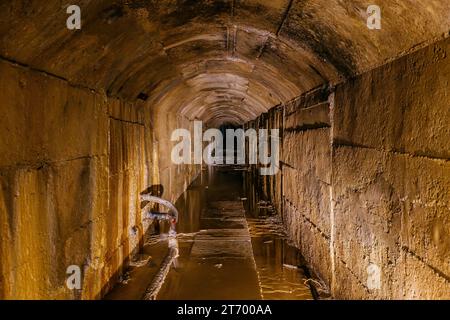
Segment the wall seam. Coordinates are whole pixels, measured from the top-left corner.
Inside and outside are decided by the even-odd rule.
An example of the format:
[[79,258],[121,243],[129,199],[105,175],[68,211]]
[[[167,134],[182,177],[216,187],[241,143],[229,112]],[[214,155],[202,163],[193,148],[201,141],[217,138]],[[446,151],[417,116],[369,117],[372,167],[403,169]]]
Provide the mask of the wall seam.
[[335,288],[336,278],[335,274],[336,270],[335,259],[335,217],[333,197],[333,175],[334,169],[333,162],[334,146],[333,142],[334,132],[334,119],[335,97],[335,92],[332,92],[328,98],[329,105],[330,133],[330,181],[329,190],[330,212],[330,252],[331,269],[330,286],[330,293],[332,297],[335,295]]

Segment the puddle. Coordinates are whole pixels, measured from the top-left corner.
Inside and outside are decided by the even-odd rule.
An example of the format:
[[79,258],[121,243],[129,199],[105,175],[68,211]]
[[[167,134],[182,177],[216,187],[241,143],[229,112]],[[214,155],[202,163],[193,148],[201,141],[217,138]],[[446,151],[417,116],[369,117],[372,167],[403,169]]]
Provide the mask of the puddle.
[[[176,264],[170,271],[157,297],[162,300],[195,299],[217,300],[228,299],[312,299],[311,291],[305,282],[307,278],[301,268],[301,257],[298,251],[289,244],[281,224],[270,205],[262,200],[255,191],[245,192],[243,175],[247,172],[228,167],[214,167],[204,171],[178,200],[176,206],[180,214],[177,226],[179,254]],[[167,236],[168,226],[161,222],[159,228],[161,235],[147,235],[143,251],[139,259],[129,270],[126,280],[116,286],[105,299],[141,299],[156,273],[168,250]]]
[[243,176],[244,184],[245,203],[248,227],[252,240],[253,251],[259,277],[261,292],[263,299],[272,300],[307,300],[314,299],[310,287],[307,283],[308,278],[305,274],[303,258],[298,250],[290,242],[284,230],[280,215],[277,215],[275,209],[265,198],[263,192],[255,185],[261,177],[256,177],[251,174],[246,172]]
[[274,222],[271,218],[261,218],[257,219],[248,219],[249,228],[252,239],[253,252],[259,277],[261,292],[263,299],[272,300],[279,300],[283,299],[292,300],[303,300],[314,299],[309,286],[306,282],[307,278],[302,268],[303,262],[300,254],[296,248],[290,245],[278,222]]

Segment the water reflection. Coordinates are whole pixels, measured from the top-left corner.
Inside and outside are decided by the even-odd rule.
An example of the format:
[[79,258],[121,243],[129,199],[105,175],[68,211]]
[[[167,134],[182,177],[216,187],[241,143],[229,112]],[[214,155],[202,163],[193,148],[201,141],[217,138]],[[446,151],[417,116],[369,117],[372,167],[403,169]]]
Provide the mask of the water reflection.
[[305,267],[304,260],[299,251],[290,242],[284,230],[280,216],[275,210],[273,206],[268,200],[261,187],[263,177],[258,175],[253,171],[248,170],[243,172],[245,199],[244,203],[246,208],[248,225],[252,241],[253,251],[260,281],[261,292],[264,299],[288,299],[292,300],[299,299],[303,300],[313,298],[310,287],[306,283],[308,278],[305,272]]

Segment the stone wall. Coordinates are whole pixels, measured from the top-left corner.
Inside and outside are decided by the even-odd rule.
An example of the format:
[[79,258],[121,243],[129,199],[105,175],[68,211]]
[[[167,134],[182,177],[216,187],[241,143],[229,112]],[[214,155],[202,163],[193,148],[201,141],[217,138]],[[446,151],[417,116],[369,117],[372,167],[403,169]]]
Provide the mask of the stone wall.
[[329,107],[327,100],[326,90],[318,89],[288,104],[285,108],[285,115],[283,141],[282,167],[283,183],[283,219],[292,238],[307,260],[309,267],[319,277],[329,284],[330,278],[330,215],[331,154]]
[[[139,194],[153,184],[161,184],[160,167],[168,166],[158,158],[160,138],[153,126],[151,109],[142,102],[130,104],[88,89],[72,86],[65,80],[2,60],[0,64],[0,111],[0,258],[1,262],[0,299],[87,299],[100,298],[111,288],[125,268],[131,256],[139,250],[143,235],[150,224],[141,218]],[[183,183],[173,182],[174,187],[166,189],[164,196],[173,200],[197,173],[199,168],[180,168]],[[68,290],[65,283],[67,277],[66,270],[69,265],[79,265],[82,269],[82,290]]]
[[[252,190],[255,194],[256,201],[271,201],[277,212],[281,212],[282,208],[282,200],[281,196],[282,178],[281,174],[271,175],[260,175],[260,164],[249,164],[250,171],[248,177],[251,181],[247,188]],[[275,107],[268,111],[268,112],[261,115],[256,119],[245,124],[243,130],[252,129],[258,130],[263,129],[279,129],[282,135],[283,113],[283,109],[279,107]],[[246,141],[245,148],[247,163],[249,159],[249,148],[248,141]],[[279,145],[281,154],[283,144],[281,142]],[[278,170],[281,171],[281,164],[277,164]],[[259,150],[259,139],[257,143],[257,150]]]
[[[335,281],[333,289],[335,296],[353,298],[418,298],[423,299],[450,298],[450,98],[449,94],[450,64],[450,40],[447,39],[374,70],[336,88],[334,109],[332,190],[334,207],[335,251]],[[381,289],[372,289],[367,284],[369,263],[377,265],[381,271]]]
[[289,234],[296,245],[307,258],[308,265],[315,274],[329,284],[331,279],[330,239],[331,235],[330,226],[331,142],[331,128],[327,87],[320,87],[297,98],[287,103],[283,106],[278,106],[249,123],[245,127],[251,127],[256,129],[279,128],[281,135],[280,162],[280,170],[278,174],[271,176],[260,176],[256,170],[253,176],[259,186],[261,198],[270,200],[278,212],[282,212],[282,218]]
[[[283,118],[280,125],[283,129],[281,186],[277,186],[270,196],[274,203],[282,199],[281,213],[290,236],[303,253],[310,268],[329,288],[335,298],[425,299],[450,298],[450,98],[448,93],[450,74],[450,40],[446,39],[340,84],[328,92],[323,88],[307,93],[283,106]],[[274,118],[270,112],[263,117]]]

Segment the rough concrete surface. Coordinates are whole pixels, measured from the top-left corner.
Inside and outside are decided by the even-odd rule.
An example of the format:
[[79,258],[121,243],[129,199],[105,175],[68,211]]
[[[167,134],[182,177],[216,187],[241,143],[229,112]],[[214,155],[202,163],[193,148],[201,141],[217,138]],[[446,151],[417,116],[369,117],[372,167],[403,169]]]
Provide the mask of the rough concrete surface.
[[[284,106],[282,149],[282,187],[278,186],[270,196],[273,201],[283,201],[282,211],[285,224],[290,235],[302,252],[314,273],[326,283],[334,298],[419,299],[441,299],[450,297],[450,245],[449,230],[450,194],[450,168],[449,161],[450,121],[448,89],[450,66],[448,53],[450,42],[446,39],[340,84],[329,92],[331,98],[325,98],[319,89],[298,97]],[[369,286],[370,275],[368,269],[374,263],[380,270],[380,284],[376,289]],[[261,118],[274,118],[270,113]]]
[[[25,299],[46,298],[52,299],[79,298],[89,299],[102,297],[116,281],[126,266],[132,254],[138,251],[144,233],[150,223],[141,219],[139,194],[153,184],[161,183],[166,186],[164,179],[160,180],[158,165],[153,157],[156,135],[140,103],[129,103],[68,85],[65,81],[6,62],[0,62],[1,95],[3,115],[0,127],[2,148],[0,165],[1,193],[1,247],[2,275],[0,283],[0,297]],[[83,275],[82,293],[67,289],[65,282],[67,277],[66,270],[70,265],[80,265]],[[178,185],[173,188],[165,187],[165,196],[170,199],[176,199],[186,186]],[[175,175],[185,175],[186,184],[198,173],[195,168],[181,168]]]

